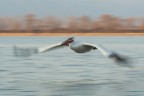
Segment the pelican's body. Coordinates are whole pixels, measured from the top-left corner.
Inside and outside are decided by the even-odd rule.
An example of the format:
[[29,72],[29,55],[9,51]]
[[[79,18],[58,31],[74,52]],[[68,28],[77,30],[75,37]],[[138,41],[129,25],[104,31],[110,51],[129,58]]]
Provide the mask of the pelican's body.
[[75,42],[72,42],[69,46],[72,50],[78,53],[83,53],[91,51],[93,48],[88,46],[85,46],[83,42],[77,41],[73,41]]
[[30,48],[25,49],[23,48],[19,48],[15,46],[14,47],[14,52],[15,56],[26,56],[24,57],[30,56],[34,54],[40,53],[56,49],[64,47],[68,47],[77,53],[84,53],[88,52],[92,50],[98,49],[104,56],[110,58],[119,63],[127,63],[127,59],[125,58],[124,58],[115,52],[107,49],[104,47],[100,45],[96,45],[88,43],[86,43],[79,41],[75,40],[72,36],[72,38],[68,38],[68,39],[61,43],[56,44],[49,46],[44,47],[32,48],[34,49]]

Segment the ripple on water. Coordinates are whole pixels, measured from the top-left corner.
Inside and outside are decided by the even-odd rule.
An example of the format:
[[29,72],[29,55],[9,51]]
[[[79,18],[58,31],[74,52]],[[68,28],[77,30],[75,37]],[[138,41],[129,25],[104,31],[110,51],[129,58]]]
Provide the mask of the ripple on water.
[[[40,54],[27,58],[17,58],[13,57],[12,49],[12,45],[17,43],[18,45],[27,47],[44,46],[48,44],[53,44],[53,42],[61,41],[63,37],[59,37],[55,38],[55,37],[46,38],[40,37],[36,38],[32,37],[26,37],[18,38],[4,37],[2,38],[7,39],[7,41],[0,39],[4,43],[0,45],[0,54],[1,52],[0,59],[1,57],[0,64],[0,96],[144,96],[144,74],[143,76],[144,70],[144,64],[143,66],[144,59],[143,52],[144,46],[143,41],[144,43],[144,38],[134,37],[126,37],[128,38],[120,37],[78,37],[83,40],[88,41],[92,41],[97,44],[97,43],[102,44],[110,49],[113,49],[121,53],[126,55],[131,56],[135,59],[139,59],[136,63],[136,68],[130,68],[132,69],[120,67],[111,62],[110,60],[102,56],[100,52],[96,51],[92,51],[88,53],[84,54],[77,54],[69,49],[59,50]],[[26,39],[30,42],[25,42]],[[21,43],[25,43],[24,45]]]

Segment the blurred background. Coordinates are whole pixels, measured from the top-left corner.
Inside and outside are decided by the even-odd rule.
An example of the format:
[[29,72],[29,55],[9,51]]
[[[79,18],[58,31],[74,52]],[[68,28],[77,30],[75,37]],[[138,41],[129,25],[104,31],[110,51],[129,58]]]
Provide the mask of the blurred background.
[[144,1],[142,0],[125,0],[127,1],[119,0],[47,0],[37,1],[33,0],[27,1],[23,1],[15,0],[11,1],[7,0],[3,1],[4,0],[0,0],[0,32],[33,32],[37,33],[46,32],[95,32],[144,32],[144,18],[143,7]]

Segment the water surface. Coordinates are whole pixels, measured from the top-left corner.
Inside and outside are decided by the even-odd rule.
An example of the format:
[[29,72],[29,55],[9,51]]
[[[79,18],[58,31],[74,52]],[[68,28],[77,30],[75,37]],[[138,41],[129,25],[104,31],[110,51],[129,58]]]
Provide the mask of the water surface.
[[96,51],[92,51],[88,53],[78,54],[74,52],[68,48],[61,49],[54,51],[49,52],[40,54],[27,58],[17,58],[13,57],[12,46],[14,45],[30,47],[50,45],[63,41],[68,37],[0,37],[0,54],[1,52],[0,59],[0,96],[144,96],[144,51],[143,53],[144,45],[144,37],[143,36],[139,37],[75,37],[81,40],[89,43],[100,44],[110,49],[117,51],[122,54],[129,56],[136,62],[134,64],[135,68],[126,68],[118,66],[110,60],[102,56],[100,52]]

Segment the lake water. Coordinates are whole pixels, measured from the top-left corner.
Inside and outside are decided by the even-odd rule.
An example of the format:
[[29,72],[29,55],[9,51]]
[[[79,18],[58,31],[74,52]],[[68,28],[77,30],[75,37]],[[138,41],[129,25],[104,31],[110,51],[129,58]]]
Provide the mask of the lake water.
[[76,38],[89,43],[100,44],[108,48],[116,51],[124,55],[132,57],[133,63],[134,68],[127,68],[118,66],[110,60],[102,56],[99,51],[92,51],[88,53],[80,54],[74,52],[68,48],[61,49],[32,56],[28,58],[17,58],[13,56],[12,47],[14,45],[30,47],[50,45],[64,41],[68,37],[55,37],[0,37],[0,96],[144,96],[144,37],[140,36],[141,37],[76,37]]

